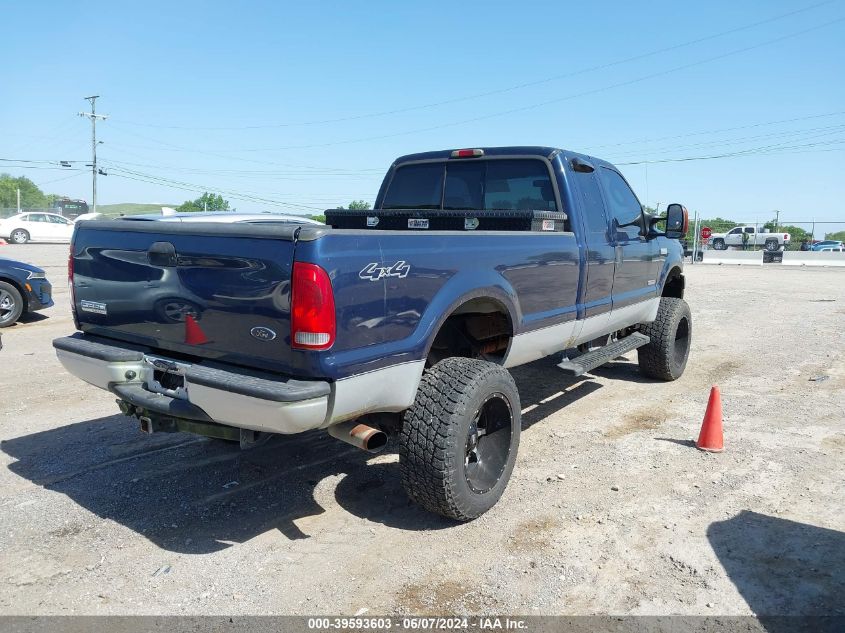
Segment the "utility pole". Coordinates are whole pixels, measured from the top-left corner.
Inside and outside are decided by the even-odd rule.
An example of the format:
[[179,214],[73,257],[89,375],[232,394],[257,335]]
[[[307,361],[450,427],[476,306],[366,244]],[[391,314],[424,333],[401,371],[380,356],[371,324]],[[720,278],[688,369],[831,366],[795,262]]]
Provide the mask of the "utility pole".
[[776,215],[775,219],[775,223],[774,227],[773,232],[777,232],[778,231],[779,217],[779,210],[775,210],[775,215]]
[[16,188],[17,202],[17,213],[19,214],[21,213],[20,194],[20,188]]
[[96,122],[98,118],[104,120],[108,117],[104,115],[97,115],[95,109],[95,102],[99,95],[95,95],[84,98],[91,103],[91,113],[79,112],[79,116],[87,117],[91,120],[92,128],[92,164],[90,165],[92,168],[92,212],[96,213],[97,209],[97,173],[98,175],[96,148],[97,148],[96,131]]

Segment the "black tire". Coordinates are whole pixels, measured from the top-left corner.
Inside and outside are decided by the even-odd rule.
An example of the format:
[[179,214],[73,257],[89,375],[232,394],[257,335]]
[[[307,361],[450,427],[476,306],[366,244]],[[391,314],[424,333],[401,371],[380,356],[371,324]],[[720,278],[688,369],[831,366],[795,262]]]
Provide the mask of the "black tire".
[[154,311],[161,322],[166,323],[176,323],[185,322],[185,315],[190,315],[196,320],[201,319],[201,309],[193,302],[178,298],[171,298],[157,301],[154,307]]
[[765,249],[770,252],[775,252],[779,250],[780,246],[777,240],[773,239],[769,239],[771,240],[766,240],[765,245]]
[[30,237],[29,233],[23,229],[15,229],[10,232],[10,242],[16,244],[25,244],[29,241]]
[[515,463],[520,438],[521,414],[519,395],[513,379],[508,371],[494,363],[466,358],[447,358],[425,371],[418,389],[415,403],[405,414],[399,440],[400,469],[403,486],[410,498],[430,511],[460,521],[475,519],[491,508],[498,501],[506,487]]
[[648,377],[668,381],[676,380],[683,374],[689,354],[692,334],[692,321],[689,306],[683,299],[667,297],[663,297],[660,301],[657,317],[654,322],[640,325],[640,331],[650,337],[650,343],[638,349],[638,361],[641,372]]
[[24,301],[18,289],[12,285],[6,282],[0,282],[0,328],[8,327],[17,322],[24,310]]
[[723,239],[715,239],[712,245],[714,250],[725,250],[728,248],[727,247]]

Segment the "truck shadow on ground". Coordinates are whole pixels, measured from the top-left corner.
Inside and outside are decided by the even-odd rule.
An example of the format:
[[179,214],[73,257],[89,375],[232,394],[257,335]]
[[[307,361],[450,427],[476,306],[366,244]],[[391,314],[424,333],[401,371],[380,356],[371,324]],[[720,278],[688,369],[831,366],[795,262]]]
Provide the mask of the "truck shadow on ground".
[[[334,486],[334,501],[350,514],[399,529],[428,530],[450,528],[454,522],[429,513],[412,503],[402,490],[397,459],[389,457],[376,459],[321,432],[274,438],[261,447],[243,451],[236,445],[183,434],[145,435],[139,431],[137,421],[119,414],[72,424],[2,442],[0,449],[15,459],[8,469],[48,490],[64,494],[88,511],[127,527],[165,549],[181,553],[200,554],[221,550],[275,529],[291,539],[307,538],[306,530],[337,529],[345,521],[334,512],[321,519],[308,521],[304,532],[295,522],[327,512],[316,499],[332,495],[320,484],[325,480],[340,479]],[[513,371],[522,397],[524,430],[601,386],[588,380],[567,378],[555,369],[554,362],[543,360]]]
[[[845,533],[748,511],[743,511],[728,520],[712,523],[706,531],[709,541],[730,579],[769,633],[783,633],[799,630],[794,616],[803,616],[810,624],[813,616],[836,617],[840,625],[845,614]],[[827,631],[830,622],[817,620],[811,630]]]

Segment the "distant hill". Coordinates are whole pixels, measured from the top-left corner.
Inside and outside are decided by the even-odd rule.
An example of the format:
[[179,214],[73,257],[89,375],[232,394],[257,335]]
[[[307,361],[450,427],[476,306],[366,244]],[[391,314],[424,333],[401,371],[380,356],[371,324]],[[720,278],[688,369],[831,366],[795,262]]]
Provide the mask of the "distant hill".
[[97,211],[107,215],[117,215],[121,214],[128,215],[154,213],[160,213],[162,205],[175,208],[179,204],[155,204],[133,203],[119,203],[107,205],[98,204]]

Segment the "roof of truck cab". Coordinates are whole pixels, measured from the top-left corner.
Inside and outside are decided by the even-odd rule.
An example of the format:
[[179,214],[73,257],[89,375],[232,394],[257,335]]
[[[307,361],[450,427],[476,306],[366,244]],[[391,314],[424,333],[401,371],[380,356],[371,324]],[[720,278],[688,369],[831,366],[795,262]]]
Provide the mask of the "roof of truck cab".
[[[563,151],[557,148],[545,146],[506,146],[502,147],[457,148],[417,153],[405,155],[396,159],[394,163],[410,162],[424,160],[450,159],[451,153],[457,149],[483,149],[485,157],[492,156],[519,156],[523,155],[538,156],[543,156],[547,157],[556,152]],[[464,160],[472,160],[472,158],[461,159]]]
[[[608,162],[584,153],[548,146],[502,146],[500,147],[476,147],[456,148],[403,155],[393,162],[393,166],[408,162],[431,160],[441,160],[450,159],[452,152],[458,149],[482,149],[485,157],[498,156],[541,156],[549,158],[556,153],[563,153],[569,158],[577,157],[606,166],[613,166]],[[474,158],[463,158],[458,160],[470,161]]]

